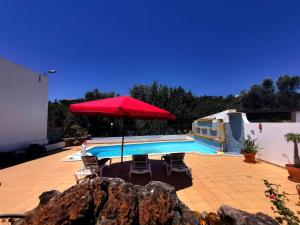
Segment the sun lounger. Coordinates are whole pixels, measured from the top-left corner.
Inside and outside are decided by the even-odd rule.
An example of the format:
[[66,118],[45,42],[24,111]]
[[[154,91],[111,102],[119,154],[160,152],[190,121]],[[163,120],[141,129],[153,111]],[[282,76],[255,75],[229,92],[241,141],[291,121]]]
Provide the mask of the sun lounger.
[[184,163],[184,159],[185,153],[173,153],[171,154],[165,155],[160,158],[163,160],[164,160],[164,164],[166,168],[167,176],[168,177],[170,177],[171,173],[174,172],[184,172],[188,175],[191,176],[191,169]]
[[152,174],[151,165],[148,158],[148,155],[132,155],[132,162],[130,166],[129,178],[131,179],[132,175],[132,173],[137,174],[142,174],[149,173],[150,175],[151,180],[152,178]]
[[[98,159],[96,156],[82,156],[81,158],[83,162],[84,166],[79,170],[75,173],[75,178],[77,183],[79,183],[80,177],[85,177],[91,175],[102,177],[102,172],[105,167],[109,167],[111,164],[111,158],[103,158],[99,160]],[[109,162],[109,164],[106,163]]]

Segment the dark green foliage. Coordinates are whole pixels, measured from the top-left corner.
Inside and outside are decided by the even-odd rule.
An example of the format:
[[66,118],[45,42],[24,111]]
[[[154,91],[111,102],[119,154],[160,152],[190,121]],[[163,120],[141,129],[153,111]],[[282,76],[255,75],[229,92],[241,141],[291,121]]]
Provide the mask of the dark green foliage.
[[276,105],[275,88],[273,81],[270,79],[266,79],[259,85],[253,85],[248,92],[244,91],[243,91],[241,95],[241,103],[244,109],[272,109],[277,106]]
[[99,89],[95,89],[92,91],[88,91],[85,95],[85,99],[83,100],[88,101],[100,99],[109,98],[117,96],[114,92],[107,92],[109,93],[100,92]]
[[176,121],[135,121],[135,134],[141,135],[152,134],[170,134],[187,133],[191,128],[191,124],[195,119],[225,110],[231,108],[238,108],[238,98],[231,95],[225,98],[221,96],[216,97],[212,96],[196,97],[191,91],[187,91],[181,87],[168,87],[164,85],[158,84],[158,82],[154,82],[150,85],[135,85],[130,91],[131,96],[172,112],[176,117]]
[[73,120],[71,120],[65,127],[62,134],[63,138],[72,138],[87,137],[88,135],[88,131],[86,130],[75,121]]
[[[197,118],[231,108],[238,108],[239,99],[231,95],[227,97],[217,96],[219,97],[210,96],[198,97],[193,95],[191,91],[187,91],[181,87],[168,87],[157,82],[154,82],[150,85],[135,85],[130,91],[131,96],[151,104],[169,111],[176,115],[176,121],[144,120],[127,120],[125,124],[126,134],[124,135],[141,135],[186,133],[191,129],[191,123]],[[106,93],[100,92],[97,88],[93,91],[90,91],[85,94],[85,98],[73,100],[64,100],[49,102],[49,120],[48,125],[50,128],[57,127],[65,127],[69,122],[74,120],[83,127],[87,129],[92,136],[121,136],[121,122],[119,119],[97,116],[83,116],[75,115],[69,112],[69,105],[73,103],[104,98],[117,96],[114,92]],[[110,126],[112,122],[114,126]]]
[[74,120],[70,120],[66,126],[64,127],[62,135],[63,140],[66,141],[67,146],[74,145],[78,145],[82,143],[88,136],[88,131],[85,129]]
[[[227,97],[219,96],[196,96],[190,91],[188,91],[181,87],[170,87],[160,84],[156,81],[149,85],[135,85],[130,91],[131,96],[161,108],[168,110],[176,116],[176,121],[162,121],[132,120],[126,121],[126,135],[172,134],[185,133],[191,130],[191,125],[193,120],[225,110],[230,109],[244,109],[248,110],[269,109],[287,109],[300,108],[299,76],[292,76],[290,77],[285,75],[280,77],[276,83],[277,89],[272,79],[265,79],[260,85],[254,85],[247,91],[243,91],[239,97],[228,95]],[[119,119],[97,116],[80,116],[69,113],[69,105],[73,103],[92,100],[118,96],[118,94],[111,92],[105,93],[96,89],[86,93],[84,98],[72,100],[62,100],[49,102],[49,109],[48,124],[49,128],[64,127],[69,121],[73,120],[88,130],[89,134],[93,136],[121,136],[121,123]],[[113,122],[113,126],[109,125]]]
[[[112,122],[117,125],[118,123],[119,122],[114,119],[105,117],[97,116],[88,116],[90,117],[85,116],[81,116],[81,118],[78,122],[88,129],[90,134],[93,136],[110,136],[115,128],[113,126],[113,131],[111,128],[110,123]],[[109,98],[118,96],[116,93],[112,92],[104,93],[106,92],[101,92],[97,89],[92,90],[94,91],[90,91],[85,94],[85,96],[84,101],[88,101],[100,99]]]
[[296,92],[300,87],[300,77],[298,76],[293,76],[283,75],[285,76],[280,76],[277,82],[277,87],[280,93],[287,93]]
[[300,109],[300,95],[299,91],[300,87],[300,76],[293,76],[283,75],[285,76],[280,76],[276,83],[277,89],[275,87],[273,80],[269,79],[265,79],[261,84],[252,86],[249,91],[242,91],[241,96],[241,108],[248,110],[273,109],[289,110],[296,109]]
[[300,86],[300,77],[298,76],[289,77],[288,75],[283,75],[285,76],[280,76],[277,82],[278,93],[277,98],[277,102],[281,107],[282,108],[287,109],[300,108],[300,92],[299,94]]
[[242,154],[247,153],[256,153],[258,151],[259,147],[257,143],[256,144],[257,139],[253,139],[249,134],[247,137],[247,139],[245,139],[243,143],[243,147],[241,151]]
[[[49,102],[48,115],[48,128],[66,127],[71,121],[76,121],[79,125],[88,130],[89,134],[93,136],[109,136],[112,134],[117,134],[116,130],[119,130],[118,120],[104,117],[86,116],[75,115],[69,112],[69,105],[73,103],[77,103],[87,101],[117,96],[114,92],[105,93],[101,92],[97,89],[94,90],[88,92],[85,94],[85,98],[72,100],[58,100],[60,101],[55,100],[54,102]],[[112,121],[117,127],[117,129],[114,125],[112,130],[110,124]],[[61,135],[64,136],[64,134]]]

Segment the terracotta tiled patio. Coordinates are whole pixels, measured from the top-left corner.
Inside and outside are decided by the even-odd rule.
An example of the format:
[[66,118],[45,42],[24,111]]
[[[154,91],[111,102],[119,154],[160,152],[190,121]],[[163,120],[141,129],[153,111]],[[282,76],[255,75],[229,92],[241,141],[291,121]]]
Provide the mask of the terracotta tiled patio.
[[[262,179],[267,179],[271,182],[283,185],[282,189],[293,195],[289,196],[291,200],[290,205],[293,210],[300,210],[294,205],[299,200],[296,191],[295,184],[287,179],[287,173],[285,169],[263,162],[259,162],[255,164],[250,164],[244,163],[242,157],[219,156],[207,156],[195,154],[187,154],[185,161],[192,169],[193,179],[189,181],[184,175],[172,176],[168,181],[165,176],[165,170],[161,167],[160,156],[149,156],[153,163],[153,174],[155,179],[166,181],[176,186],[178,197],[188,206],[193,210],[202,211],[214,211],[222,204],[228,204],[238,208],[252,212],[261,211],[273,216],[270,208],[270,204],[264,195],[264,187]],[[22,213],[35,207],[38,202],[38,197],[41,192],[53,189],[61,191],[75,184],[74,172],[80,168],[82,164],[80,161],[74,162],[63,162],[61,159],[79,150],[78,146],[52,155],[4,169],[0,170],[0,213]],[[113,159],[113,168],[104,170],[104,175],[111,176],[119,165],[120,159]],[[142,184],[149,181],[148,177],[143,177]],[[136,177],[132,181],[138,184],[140,178]],[[127,179],[128,174],[123,172],[124,179]]]

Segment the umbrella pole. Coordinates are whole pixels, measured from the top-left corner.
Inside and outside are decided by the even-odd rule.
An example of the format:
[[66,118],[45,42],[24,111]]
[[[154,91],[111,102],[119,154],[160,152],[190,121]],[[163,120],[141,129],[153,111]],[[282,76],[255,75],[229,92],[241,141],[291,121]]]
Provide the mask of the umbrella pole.
[[123,165],[123,159],[124,145],[124,122],[125,122],[123,117],[122,126],[122,137],[121,152],[121,165]]

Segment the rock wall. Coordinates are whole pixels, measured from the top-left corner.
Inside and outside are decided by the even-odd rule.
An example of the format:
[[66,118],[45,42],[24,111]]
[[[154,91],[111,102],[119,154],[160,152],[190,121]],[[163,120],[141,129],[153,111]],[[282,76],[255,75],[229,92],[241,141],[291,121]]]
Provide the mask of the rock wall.
[[167,184],[157,181],[153,181],[145,186],[134,185],[126,182],[118,178],[95,178],[72,187],[61,193],[55,190],[44,192],[40,197],[40,203],[36,208],[26,214],[26,218],[15,222],[14,225],[157,225],[197,225],[201,224],[216,225],[278,225],[278,222],[263,213],[252,214],[227,206],[221,206],[218,212],[218,216],[216,213],[202,214],[192,211],[179,201],[174,188]]
[[121,179],[116,178],[114,179],[106,178],[102,179],[96,178],[72,187],[61,193],[53,191],[43,193],[40,197],[40,204],[33,210],[29,212],[25,220],[21,221],[15,224],[30,225],[80,225],[140,225],[150,225],[154,224],[169,225],[177,225],[181,224],[192,225],[199,224],[197,219],[189,209],[179,201],[174,188],[162,182],[154,181],[145,186],[140,186],[125,182]]

